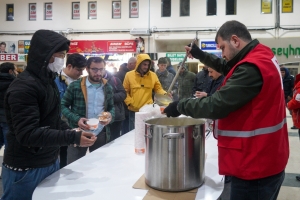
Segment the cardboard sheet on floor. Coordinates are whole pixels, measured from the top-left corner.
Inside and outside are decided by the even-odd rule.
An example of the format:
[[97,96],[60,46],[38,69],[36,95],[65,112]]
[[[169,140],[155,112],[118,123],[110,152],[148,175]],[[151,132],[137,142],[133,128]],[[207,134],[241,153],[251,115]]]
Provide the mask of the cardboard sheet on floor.
[[165,192],[157,190],[154,189],[145,184],[145,178],[143,174],[133,186],[133,188],[138,189],[142,189],[149,190],[143,199],[144,200],[187,200],[194,200],[196,196],[198,189],[198,188],[192,190],[181,192]]

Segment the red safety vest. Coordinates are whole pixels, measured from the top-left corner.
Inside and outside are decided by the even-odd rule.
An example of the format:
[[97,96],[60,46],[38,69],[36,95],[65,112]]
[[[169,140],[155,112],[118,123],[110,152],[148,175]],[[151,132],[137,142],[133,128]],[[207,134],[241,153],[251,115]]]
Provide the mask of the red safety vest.
[[280,74],[280,69],[277,61],[271,50],[262,44],[258,44],[245,58],[235,65],[227,75],[222,85],[225,85],[227,80],[231,77],[234,72],[235,68],[244,63],[251,63],[257,66],[261,73],[263,80],[262,88],[259,94],[248,103],[236,111],[229,114],[226,118],[215,121],[214,133],[218,140],[219,162],[219,173],[223,175],[229,175],[248,180],[262,178],[277,174],[285,169],[289,155],[289,148],[285,104],[282,81]]

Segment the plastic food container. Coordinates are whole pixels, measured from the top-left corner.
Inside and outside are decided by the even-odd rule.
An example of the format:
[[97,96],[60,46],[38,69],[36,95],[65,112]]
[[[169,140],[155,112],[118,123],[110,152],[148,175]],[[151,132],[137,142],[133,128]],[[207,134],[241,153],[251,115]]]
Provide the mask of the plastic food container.
[[98,128],[98,126],[99,120],[96,118],[90,118],[92,119],[88,119],[87,124],[88,125],[90,130],[94,130]]

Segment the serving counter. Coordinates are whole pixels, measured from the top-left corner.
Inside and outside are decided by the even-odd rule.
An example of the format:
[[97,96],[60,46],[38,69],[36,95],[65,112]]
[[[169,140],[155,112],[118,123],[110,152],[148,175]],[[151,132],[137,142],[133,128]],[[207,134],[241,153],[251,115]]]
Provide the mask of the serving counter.
[[[136,189],[132,187],[135,183],[145,172],[145,155],[138,155],[134,153],[134,130],[111,142],[91,153],[47,177],[35,190],[33,196],[33,200],[54,200],[65,199],[69,200],[73,199],[96,200],[117,200],[121,199],[128,200],[142,200],[146,194],[148,190]],[[196,196],[196,200],[215,200],[220,196],[224,188],[223,177],[218,174],[217,157],[217,143],[211,134],[207,136],[205,146],[207,157],[205,163],[205,182],[198,190]]]

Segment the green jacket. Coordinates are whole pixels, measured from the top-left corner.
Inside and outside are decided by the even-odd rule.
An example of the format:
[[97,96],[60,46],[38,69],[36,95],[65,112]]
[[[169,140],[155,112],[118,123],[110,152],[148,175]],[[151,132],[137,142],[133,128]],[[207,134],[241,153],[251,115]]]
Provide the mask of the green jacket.
[[[199,98],[195,99],[185,99],[180,101],[178,105],[178,111],[183,114],[196,118],[200,118],[219,119],[224,118],[230,113],[237,110],[246,104],[254,98],[260,91],[263,83],[261,74],[259,70],[256,65],[245,63],[236,68],[232,76],[228,80],[224,86],[223,86],[212,95],[208,97]],[[246,46],[231,60],[227,62],[223,59],[211,54],[201,51],[201,55],[197,55],[200,57],[200,61],[206,65],[211,67],[226,76],[229,71],[233,67],[243,58],[258,44],[259,44],[258,40],[254,40]]]
[[[78,126],[78,122],[81,118],[86,117],[87,110],[86,109],[87,96],[86,83],[86,77],[83,77],[78,80],[71,83],[68,87],[61,101],[62,113],[68,120],[69,124],[71,128],[77,128]],[[107,84],[107,79],[102,79],[104,86],[105,99],[104,104],[104,110],[111,113],[112,117],[110,124],[114,122],[115,114],[114,107],[113,94],[113,90],[111,85]],[[110,133],[110,129],[108,124],[106,127],[106,132],[109,142]]]
[[179,100],[183,99],[184,98],[190,98],[192,96],[192,92],[194,84],[196,78],[196,74],[185,69],[185,70],[181,75],[180,73],[177,79],[178,85],[178,96]]

